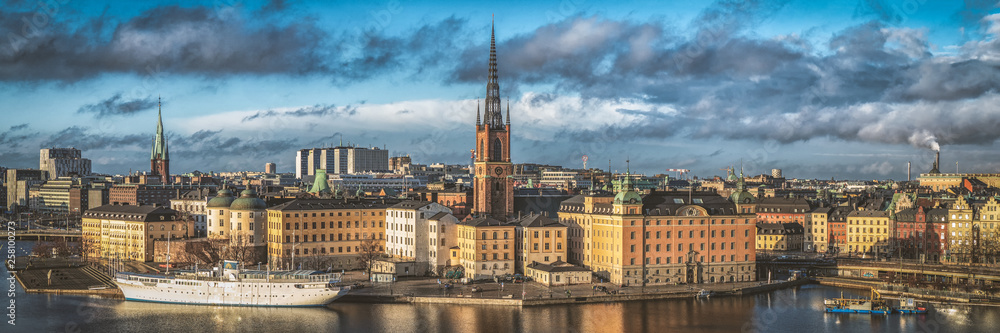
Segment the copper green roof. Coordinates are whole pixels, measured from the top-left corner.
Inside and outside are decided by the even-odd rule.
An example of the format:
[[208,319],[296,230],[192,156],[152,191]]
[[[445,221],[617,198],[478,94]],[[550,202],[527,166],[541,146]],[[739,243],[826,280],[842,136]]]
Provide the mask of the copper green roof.
[[327,193],[331,192],[328,183],[328,178],[325,169],[315,169],[315,175],[314,182],[312,188],[307,192],[312,193]]
[[218,192],[217,196],[209,200],[206,207],[213,208],[218,208],[223,207],[228,208],[234,202],[235,198],[230,190],[226,189],[223,189]]
[[236,210],[263,210],[267,208],[267,205],[265,201],[257,197],[257,193],[255,191],[247,189],[242,192],[240,198],[233,201],[229,209]]
[[169,160],[167,144],[163,131],[162,116],[162,109],[158,113],[158,120],[156,133],[153,139],[151,154],[151,160],[158,159],[165,160]]

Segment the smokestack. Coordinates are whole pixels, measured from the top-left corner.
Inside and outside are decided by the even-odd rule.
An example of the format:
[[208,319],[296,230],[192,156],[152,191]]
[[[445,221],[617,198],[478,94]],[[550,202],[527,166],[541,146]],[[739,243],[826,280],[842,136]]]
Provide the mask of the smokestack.
[[909,160],[907,163],[907,181],[911,181],[911,164]]
[[939,169],[940,167],[940,150],[936,151],[935,164],[935,169]]

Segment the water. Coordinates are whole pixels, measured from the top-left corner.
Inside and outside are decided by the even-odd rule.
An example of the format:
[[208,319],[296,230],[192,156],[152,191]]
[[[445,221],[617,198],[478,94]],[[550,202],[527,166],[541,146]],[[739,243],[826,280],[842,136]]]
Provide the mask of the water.
[[[195,332],[208,331],[241,332],[295,331],[362,332],[719,332],[995,332],[1000,325],[1000,307],[938,306],[931,314],[878,316],[847,314],[827,314],[822,312],[822,298],[840,296],[841,289],[815,285],[802,287],[743,297],[715,298],[703,301],[694,299],[518,308],[497,306],[480,306],[334,303],[326,308],[237,308],[127,302],[92,297],[26,294],[18,287],[16,298],[17,326],[3,325],[2,332]],[[863,290],[845,290],[845,297],[867,294]],[[4,267],[1,275],[8,276]]]

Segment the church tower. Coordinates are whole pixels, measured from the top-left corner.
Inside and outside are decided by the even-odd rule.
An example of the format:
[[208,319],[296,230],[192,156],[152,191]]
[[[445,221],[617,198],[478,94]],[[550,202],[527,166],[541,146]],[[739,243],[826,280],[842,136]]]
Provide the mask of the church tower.
[[156,133],[153,139],[151,153],[151,174],[154,175],[160,176],[162,183],[171,183],[169,170],[169,160],[167,144],[165,136],[163,132],[162,115],[162,111],[160,103],[158,99],[158,120]]
[[495,33],[491,27],[491,38],[487,87],[487,93],[484,101],[485,107],[482,117],[484,121],[480,122],[480,111],[477,105],[475,172],[474,187],[475,195],[474,216],[488,216],[501,221],[506,221],[513,211],[513,169],[510,157],[510,128],[509,101],[507,106],[506,121],[504,121],[499,92],[495,38]]

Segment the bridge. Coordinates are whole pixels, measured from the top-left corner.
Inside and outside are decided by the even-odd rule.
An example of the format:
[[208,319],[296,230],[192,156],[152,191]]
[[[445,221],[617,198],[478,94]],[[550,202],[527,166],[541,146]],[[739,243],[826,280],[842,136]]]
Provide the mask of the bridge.
[[[79,241],[82,237],[82,231],[51,230],[36,229],[34,230],[17,230],[13,231],[16,240],[45,241],[52,241],[61,239],[65,239],[67,241]],[[10,231],[8,231],[8,236],[10,235]]]

